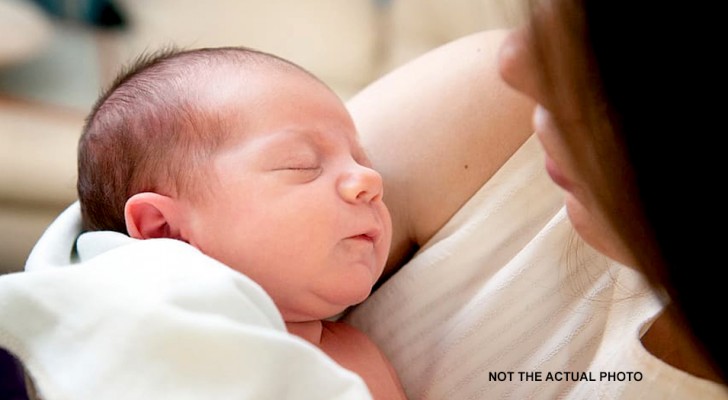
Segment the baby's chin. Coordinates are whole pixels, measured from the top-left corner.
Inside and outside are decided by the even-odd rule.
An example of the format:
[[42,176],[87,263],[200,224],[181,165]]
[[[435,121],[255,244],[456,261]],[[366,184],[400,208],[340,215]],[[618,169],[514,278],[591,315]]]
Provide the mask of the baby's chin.
[[331,306],[336,311],[332,314],[337,314],[344,311],[350,307],[355,306],[363,302],[371,295],[373,284],[375,282],[368,282],[356,288],[352,286],[346,290],[343,290],[328,298],[324,298]]
[[304,310],[301,303],[297,304],[297,310],[280,307],[281,313],[286,322],[303,322],[319,320],[336,320],[346,311],[350,308],[359,304],[368,298],[371,292],[371,288],[357,296],[350,296],[345,299],[338,297],[335,300],[320,298],[316,305],[312,304]]

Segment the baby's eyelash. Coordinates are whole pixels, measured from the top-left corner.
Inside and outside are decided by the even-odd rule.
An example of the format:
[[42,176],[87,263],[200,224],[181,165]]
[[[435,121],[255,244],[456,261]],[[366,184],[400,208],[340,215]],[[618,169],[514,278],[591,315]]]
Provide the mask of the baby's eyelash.
[[309,167],[290,167],[282,168],[285,170],[302,171],[317,170],[321,168],[320,166],[313,166]]
[[280,170],[283,171],[287,171],[289,176],[295,177],[295,179],[307,182],[312,181],[319,177],[322,174],[323,168],[320,166],[311,167],[286,167]]

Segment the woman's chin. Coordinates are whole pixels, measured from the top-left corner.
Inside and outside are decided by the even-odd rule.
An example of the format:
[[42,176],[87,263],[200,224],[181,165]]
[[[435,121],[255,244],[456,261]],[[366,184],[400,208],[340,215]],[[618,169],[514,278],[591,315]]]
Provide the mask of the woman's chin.
[[583,241],[600,253],[617,262],[626,266],[634,266],[634,261],[626,247],[620,242],[617,235],[613,233],[609,226],[600,219],[588,211],[574,196],[567,192],[564,200],[568,217],[574,229]]

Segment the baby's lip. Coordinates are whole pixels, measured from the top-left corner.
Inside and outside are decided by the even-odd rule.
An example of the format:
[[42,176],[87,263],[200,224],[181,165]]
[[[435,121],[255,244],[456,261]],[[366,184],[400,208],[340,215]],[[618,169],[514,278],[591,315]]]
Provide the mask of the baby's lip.
[[376,228],[372,228],[364,231],[358,234],[353,235],[349,237],[351,239],[368,241],[372,243],[378,243],[380,236],[381,238],[381,233],[380,229]]

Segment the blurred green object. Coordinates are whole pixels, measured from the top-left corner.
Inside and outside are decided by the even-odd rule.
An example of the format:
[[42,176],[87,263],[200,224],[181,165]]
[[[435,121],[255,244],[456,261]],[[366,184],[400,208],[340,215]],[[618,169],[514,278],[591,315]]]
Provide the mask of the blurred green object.
[[110,0],[32,0],[49,13],[49,14],[58,18],[73,20],[89,25],[100,28],[122,28],[126,26],[126,20],[116,3]]

